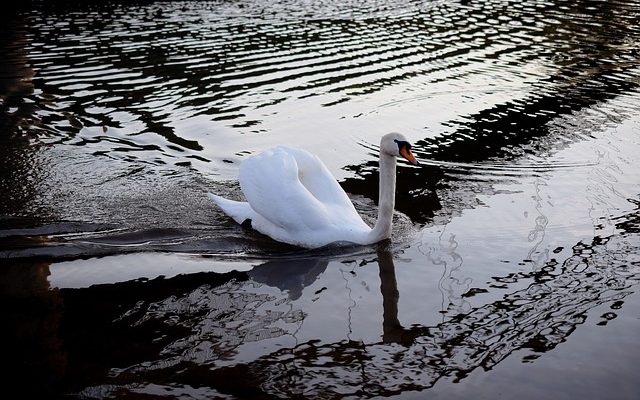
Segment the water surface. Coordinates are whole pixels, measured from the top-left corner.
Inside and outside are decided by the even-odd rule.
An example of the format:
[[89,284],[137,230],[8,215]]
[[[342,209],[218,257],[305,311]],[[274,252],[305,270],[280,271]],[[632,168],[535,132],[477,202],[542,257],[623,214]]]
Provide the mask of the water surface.
[[[2,34],[0,216],[1,297],[5,306],[6,392],[80,398],[369,398],[373,397],[432,398],[638,398],[640,307],[640,159],[640,2],[548,1],[319,2],[255,1],[213,2],[36,3],[8,15]],[[325,162],[368,222],[376,217],[378,141],[388,131],[402,131],[412,142],[421,166],[399,165],[394,237],[376,246],[303,250],[283,245],[236,225],[207,201],[206,191],[241,199],[236,173],[242,159],[281,142],[313,151]]]

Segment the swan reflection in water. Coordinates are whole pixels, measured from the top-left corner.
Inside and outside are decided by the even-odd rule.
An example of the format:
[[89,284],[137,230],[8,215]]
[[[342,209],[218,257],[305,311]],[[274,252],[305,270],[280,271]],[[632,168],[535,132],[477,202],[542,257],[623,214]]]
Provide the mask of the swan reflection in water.
[[326,269],[330,261],[323,258],[303,258],[301,259],[279,260],[273,260],[257,266],[247,273],[252,280],[269,286],[276,287],[282,291],[288,293],[289,300],[296,300],[301,297],[304,288],[312,284]]
[[[307,301],[311,296],[304,291],[329,273],[335,259],[311,256],[294,260],[273,260],[256,267],[243,278],[238,276],[216,286],[193,283],[192,289],[155,301],[140,301],[120,317],[120,322],[141,330],[151,329],[160,344],[155,355],[149,354],[124,368],[112,368],[105,384],[86,387],[82,393],[86,395],[103,395],[127,388],[143,391],[148,382],[168,388],[195,386],[214,392],[239,396],[330,397],[334,395],[390,395],[429,388],[442,378],[461,380],[477,368],[489,370],[517,350],[530,349],[523,361],[531,362],[563,341],[585,320],[587,311],[604,303],[621,304],[621,299],[630,293],[627,289],[640,281],[639,272],[625,262],[630,248],[616,236],[607,239],[597,238],[591,243],[577,243],[573,249],[573,255],[562,262],[552,260],[539,270],[515,273],[494,279],[507,285],[523,280],[531,283],[524,289],[516,289],[499,299],[450,317],[432,326],[417,324],[401,324],[399,316],[399,299],[402,294],[396,278],[394,256],[387,243],[378,245],[376,256],[359,264],[369,266],[378,261],[382,305],[381,332],[378,340],[352,340],[348,335],[334,339],[323,338],[321,333],[311,340],[299,341],[295,336],[307,319],[317,317]],[[326,313],[336,313],[331,309],[322,309]]]
[[[376,254],[353,256],[361,267],[344,275],[368,279],[371,287],[376,285],[370,268],[377,264],[379,280],[379,320],[380,335],[366,341],[338,333],[342,309],[313,308],[314,299],[333,295],[331,288],[309,291],[330,282],[329,276],[344,258],[318,255],[279,260],[273,259],[246,272],[215,273],[209,272],[72,289],[48,290],[42,299],[54,324],[39,320],[41,313],[20,313],[28,326],[48,325],[47,338],[55,338],[56,360],[42,360],[60,379],[42,390],[60,387],[60,392],[96,397],[161,390],[175,397],[196,389],[211,394],[263,397],[285,396],[331,397],[340,394],[383,396],[429,388],[444,377],[460,381],[477,368],[489,370],[517,350],[529,349],[524,361],[530,362],[567,339],[591,309],[607,302],[614,313],[640,281],[637,261],[630,260],[637,234],[638,215],[631,213],[626,229],[621,218],[618,225],[629,233],[573,245],[573,255],[561,262],[551,259],[542,268],[493,278],[502,285],[502,297],[428,325],[401,321],[402,287],[396,278],[395,253],[386,242],[376,246]],[[334,314],[334,325],[325,326],[330,334],[306,329],[316,336],[301,340],[301,327],[317,318],[319,313]],[[354,311],[376,312],[375,304]],[[425,308],[424,313],[437,313],[441,310]],[[39,271],[47,267],[33,265]],[[18,271],[30,271],[24,265]],[[46,279],[46,271],[38,274]]]

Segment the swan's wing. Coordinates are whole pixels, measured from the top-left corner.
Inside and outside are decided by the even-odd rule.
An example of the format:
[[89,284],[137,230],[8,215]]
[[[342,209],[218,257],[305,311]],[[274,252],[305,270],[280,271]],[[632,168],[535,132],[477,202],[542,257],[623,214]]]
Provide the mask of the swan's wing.
[[298,168],[298,178],[310,193],[322,203],[329,204],[344,208],[352,208],[353,206],[349,198],[328,169],[318,157],[302,149],[280,146],[279,149],[294,157]]
[[301,230],[317,229],[323,226],[328,218],[325,210],[321,203],[307,191],[298,179],[298,170],[295,158],[280,148],[274,148],[245,160],[240,167],[239,179],[242,190],[252,208],[260,215],[276,226],[281,228],[288,232],[293,232]]
[[359,215],[350,199],[325,165],[318,157],[304,150],[295,148],[282,147],[291,155],[295,158],[299,170],[298,177],[302,185],[319,201],[323,204],[330,214],[335,223],[342,226],[353,226],[363,228],[368,228]]
[[302,150],[281,147],[277,147],[245,160],[240,167],[240,181],[241,187],[252,209],[273,224],[290,233],[303,232],[354,223],[354,217],[364,224],[346,195],[324,165],[314,156]]

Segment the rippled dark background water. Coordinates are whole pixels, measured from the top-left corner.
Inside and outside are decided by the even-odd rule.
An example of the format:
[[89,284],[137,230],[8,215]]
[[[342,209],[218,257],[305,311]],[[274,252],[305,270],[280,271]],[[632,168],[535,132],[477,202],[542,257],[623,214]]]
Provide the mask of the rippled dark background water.
[[[640,332],[640,3],[636,1],[246,1],[200,2],[32,2],[5,13],[1,29],[0,90],[0,298],[2,306],[3,394],[80,398],[476,398],[635,399],[639,398]],[[422,166],[401,165],[398,172],[397,215],[393,240],[371,247],[306,251],[280,245],[235,225],[205,199],[208,191],[239,198],[238,164],[249,155],[281,142],[318,153],[367,219],[374,217],[377,192],[377,142],[388,131],[401,131],[412,141]]]

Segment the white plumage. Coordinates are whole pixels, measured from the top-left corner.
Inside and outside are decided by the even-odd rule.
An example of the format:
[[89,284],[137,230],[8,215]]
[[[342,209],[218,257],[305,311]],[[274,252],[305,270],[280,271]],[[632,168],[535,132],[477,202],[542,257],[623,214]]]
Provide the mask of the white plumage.
[[252,228],[278,241],[308,248],[314,248],[337,242],[364,244],[374,243],[390,236],[395,193],[395,158],[402,155],[413,163],[417,163],[410,151],[410,146],[401,134],[390,134],[384,136],[381,142],[380,159],[380,209],[376,226],[372,229],[362,220],[348,197],[324,164],[314,155],[302,149],[280,146],[265,151],[242,162],[239,173],[239,181],[247,202],[232,201],[209,193],[209,198],[238,223],[242,224],[249,220]]

